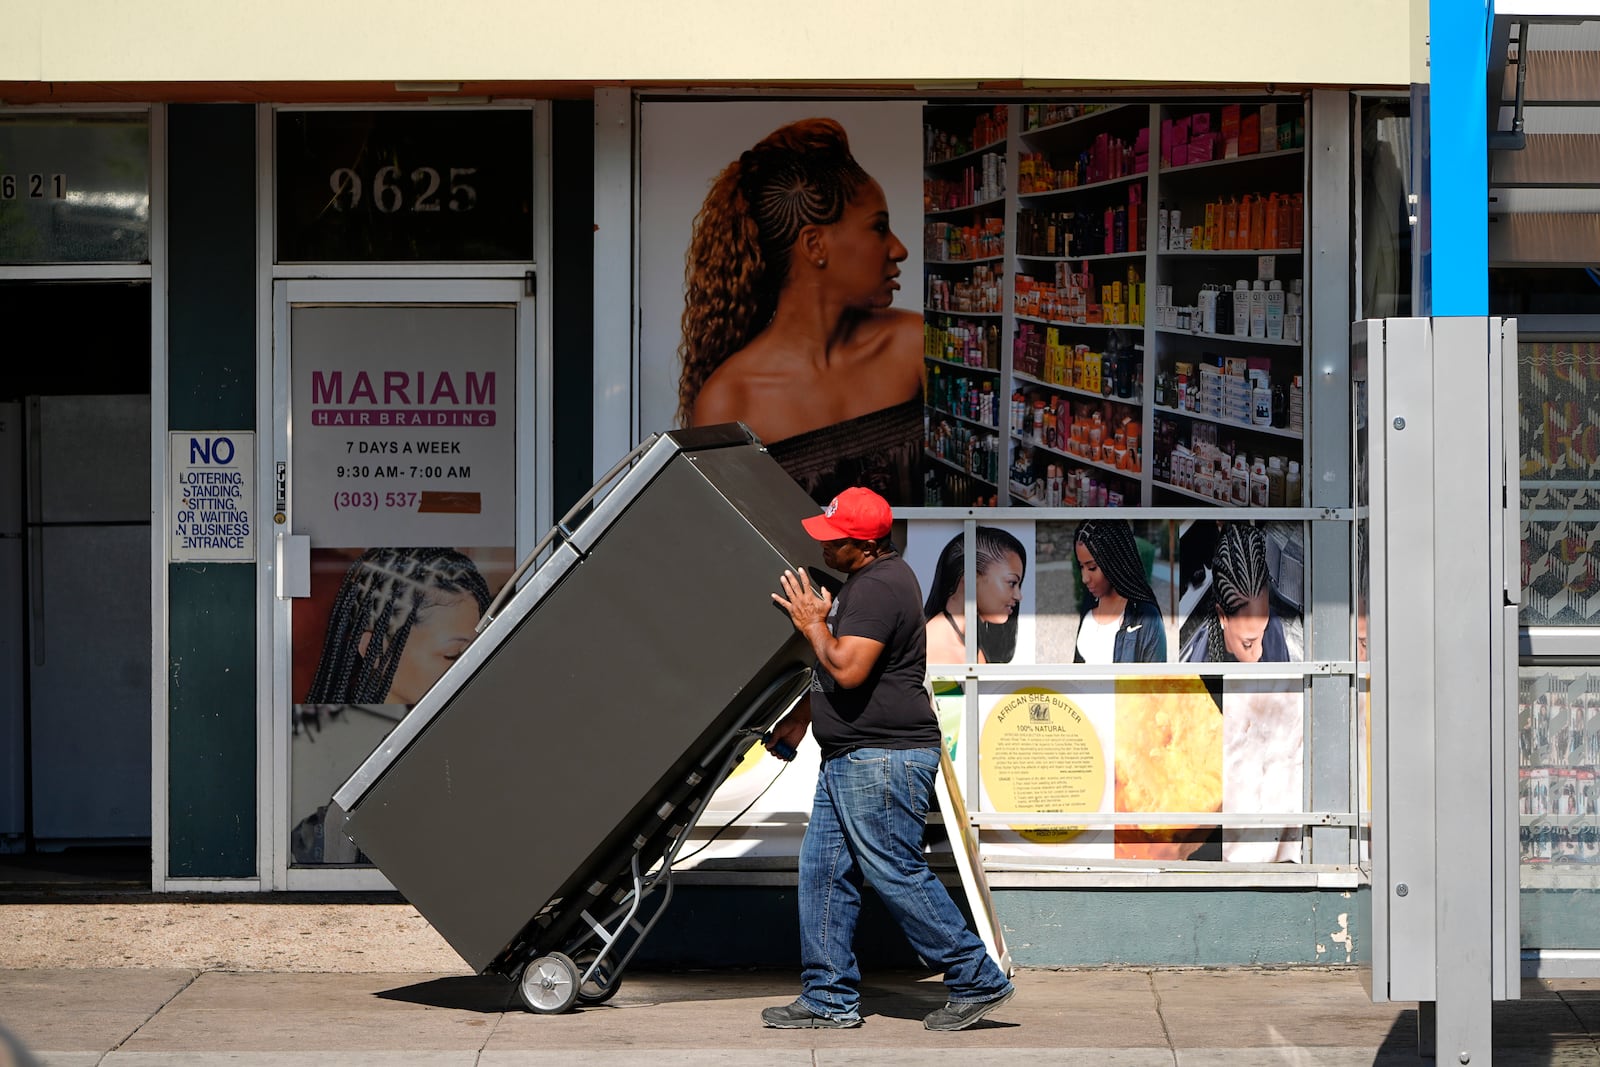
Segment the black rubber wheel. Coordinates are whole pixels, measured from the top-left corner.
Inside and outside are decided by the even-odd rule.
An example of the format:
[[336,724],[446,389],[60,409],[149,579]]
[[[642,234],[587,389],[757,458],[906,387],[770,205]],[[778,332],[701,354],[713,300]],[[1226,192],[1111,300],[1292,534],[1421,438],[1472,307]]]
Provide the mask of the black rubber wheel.
[[[614,974],[608,964],[602,963],[588,980],[580,982],[577,997],[579,1002],[588,1005],[596,1005],[605,1003],[613,997],[620,987],[622,980],[620,975]],[[580,978],[586,972],[600,953],[595,949],[586,949],[574,955],[573,960]]]
[[518,984],[519,997],[529,1011],[541,1014],[559,1014],[568,1011],[577,1000],[579,972],[572,959],[559,952],[553,952],[548,955],[534,959],[524,969]]

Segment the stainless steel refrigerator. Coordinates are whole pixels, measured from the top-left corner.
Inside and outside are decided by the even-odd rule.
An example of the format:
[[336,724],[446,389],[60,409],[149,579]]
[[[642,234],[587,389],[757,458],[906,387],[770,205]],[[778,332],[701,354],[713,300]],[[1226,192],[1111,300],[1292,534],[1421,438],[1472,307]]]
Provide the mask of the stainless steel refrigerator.
[[24,843],[25,823],[24,680],[24,620],[22,404],[4,403],[0,405],[0,852],[18,851]]
[[150,831],[151,680],[150,407],[146,396],[49,396],[29,398],[24,405],[6,405],[0,435],[0,671],[0,723],[6,755],[0,762],[0,833],[18,835],[25,829],[24,781],[31,796],[31,837],[42,848],[149,837]]

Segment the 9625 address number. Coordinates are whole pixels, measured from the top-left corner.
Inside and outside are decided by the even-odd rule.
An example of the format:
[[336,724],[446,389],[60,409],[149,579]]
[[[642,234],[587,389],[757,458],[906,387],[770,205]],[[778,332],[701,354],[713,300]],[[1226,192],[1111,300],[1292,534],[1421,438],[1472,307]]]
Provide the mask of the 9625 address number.
[[[478,197],[476,186],[467,180],[477,173],[477,167],[450,167],[443,176],[438,168],[425,166],[416,168],[407,175],[396,165],[381,167],[372,174],[370,184],[370,203],[379,213],[390,214],[405,211],[420,213],[438,212],[447,208],[450,212],[465,213],[475,209]],[[333,195],[331,206],[340,213],[359,209],[368,190],[361,175],[354,168],[340,167],[330,173],[328,183]]]

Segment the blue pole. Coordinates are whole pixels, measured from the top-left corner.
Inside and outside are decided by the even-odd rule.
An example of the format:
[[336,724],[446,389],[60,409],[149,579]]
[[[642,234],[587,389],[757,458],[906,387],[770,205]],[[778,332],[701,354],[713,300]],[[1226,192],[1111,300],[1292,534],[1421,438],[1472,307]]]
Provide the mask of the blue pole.
[[1423,316],[1483,316],[1488,314],[1488,204],[1487,53],[1493,22],[1493,0],[1429,0],[1430,69],[1427,97],[1424,171],[1426,178],[1422,255]]

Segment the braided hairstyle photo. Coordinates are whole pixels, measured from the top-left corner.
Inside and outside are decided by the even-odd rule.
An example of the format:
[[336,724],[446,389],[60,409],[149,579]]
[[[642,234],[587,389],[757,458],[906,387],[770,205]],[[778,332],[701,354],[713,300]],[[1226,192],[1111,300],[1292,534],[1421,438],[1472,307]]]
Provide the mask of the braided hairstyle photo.
[[[1018,583],[1026,573],[1027,552],[1021,541],[1004,529],[980,525],[975,528],[975,550],[979,589],[978,650],[981,661],[989,663],[1009,663],[1015,655],[1021,608],[1016,604],[1002,605],[1007,614],[1003,621],[993,622],[984,618],[984,578],[995,568],[1010,569],[1015,559]],[[961,637],[959,620],[965,613],[965,534],[959,533],[946,544],[939,556],[924,607],[925,621],[933,621],[948,612],[952,617],[951,623]],[[996,615],[1002,606],[996,606]]]
[[[1125,520],[1106,520],[1090,519],[1079,524],[1073,541],[1087,548],[1096,565],[1104,574],[1114,590],[1129,601],[1157,603],[1156,596],[1148,581],[1131,524]],[[1093,605],[1085,603],[1083,611]]]
[[794,122],[773,132],[719,173],[694,221],[685,267],[685,308],[682,317],[678,425],[690,426],[696,400],[707,379],[729,356],[745,347],[771,320],[790,267],[790,255],[803,227],[836,223],[854,197],[871,179],[851,154],[844,128],[833,119],[815,118]]
[[473,560],[453,548],[375,548],[367,550],[346,572],[333,604],[316,673],[304,704],[386,704],[411,633],[423,611],[469,595],[476,601],[478,616],[482,616],[493,596]]
[[1236,618],[1246,607],[1258,602],[1264,605],[1270,594],[1270,580],[1265,533],[1258,527],[1242,523],[1231,523],[1222,531],[1213,560],[1210,599],[1215,609],[1207,619],[1206,661],[1223,662],[1233,658],[1226,646],[1222,618]]

